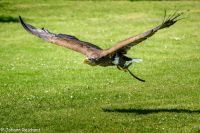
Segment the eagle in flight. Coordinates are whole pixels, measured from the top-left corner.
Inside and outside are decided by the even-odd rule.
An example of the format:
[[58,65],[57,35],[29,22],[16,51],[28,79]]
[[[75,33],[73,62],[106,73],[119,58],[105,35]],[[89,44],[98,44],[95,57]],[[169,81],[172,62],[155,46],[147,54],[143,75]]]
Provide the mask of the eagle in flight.
[[37,28],[31,25],[24,22],[20,16],[19,17],[21,24],[24,28],[24,29],[32,34],[37,36],[48,42],[56,44],[68,48],[77,52],[81,53],[86,56],[86,59],[82,62],[89,65],[94,66],[98,65],[106,67],[107,66],[117,66],[118,69],[123,71],[128,72],[135,78],[140,81],[145,82],[145,80],[143,80],[134,75],[129,69],[132,63],[137,63],[143,60],[140,59],[127,57],[126,55],[128,51],[129,50],[134,46],[140,43],[153,35],[159,30],[165,28],[167,28],[171,26],[181,19],[180,16],[183,14],[175,12],[170,15],[166,18],[166,10],[163,21],[160,25],[159,25],[141,34],[122,40],[112,47],[107,49],[103,49],[91,43],[84,41],[81,40],[74,36],[65,34],[56,34],[51,32],[44,28]]

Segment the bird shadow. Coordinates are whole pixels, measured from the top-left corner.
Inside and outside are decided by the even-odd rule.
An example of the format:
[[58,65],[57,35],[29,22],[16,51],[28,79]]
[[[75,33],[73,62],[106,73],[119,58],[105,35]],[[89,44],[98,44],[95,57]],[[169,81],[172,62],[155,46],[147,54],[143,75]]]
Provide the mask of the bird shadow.
[[145,108],[147,109],[130,108],[127,109],[123,108],[103,108],[101,109],[105,112],[110,112],[125,113],[129,113],[144,114],[142,115],[148,114],[159,113],[163,112],[172,113],[200,113],[200,110],[196,110],[184,109],[169,109],[165,108],[157,109],[151,109]]
[[19,22],[18,18],[13,17],[9,16],[0,16],[0,23],[7,23],[12,22],[16,23]]

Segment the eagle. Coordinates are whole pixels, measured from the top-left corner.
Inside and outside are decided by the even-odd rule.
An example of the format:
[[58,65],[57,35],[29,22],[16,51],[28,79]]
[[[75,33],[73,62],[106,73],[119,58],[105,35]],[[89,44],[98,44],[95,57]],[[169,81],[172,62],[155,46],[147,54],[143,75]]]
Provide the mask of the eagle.
[[176,12],[172,13],[167,18],[166,15],[166,10],[164,16],[162,23],[159,25],[151,29],[146,31],[143,33],[133,36],[118,42],[117,44],[112,47],[107,49],[103,49],[100,47],[89,42],[88,42],[81,40],[74,36],[66,34],[56,34],[49,31],[45,28],[37,28],[29,24],[24,22],[20,15],[19,18],[21,24],[25,30],[34,35],[48,42],[62,46],[80,53],[84,55],[86,57],[82,63],[87,64],[93,66],[97,66],[97,65],[105,67],[110,66],[115,66],[120,70],[124,71],[125,72],[129,72],[130,75],[140,81],[144,82],[146,81],[142,79],[133,74],[129,69],[129,68],[133,63],[137,63],[142,61],[141,59],[137,58],[131,58],[127,56],[127,52],[134,46],[140,43],[153,35],[159,30],[170,27],[178,21],[183,19],[179,17],[183,14],[182,13]]

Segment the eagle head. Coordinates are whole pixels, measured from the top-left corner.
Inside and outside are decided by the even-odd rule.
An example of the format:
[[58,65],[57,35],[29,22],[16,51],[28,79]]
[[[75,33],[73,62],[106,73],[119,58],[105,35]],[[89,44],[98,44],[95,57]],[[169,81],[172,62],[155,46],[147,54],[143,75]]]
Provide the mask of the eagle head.
[[85,64],[87,64],[92,66],[96,66],[97,65],[95,61],[97,61],[95,59],[91,58],[87,58],[82,62]]

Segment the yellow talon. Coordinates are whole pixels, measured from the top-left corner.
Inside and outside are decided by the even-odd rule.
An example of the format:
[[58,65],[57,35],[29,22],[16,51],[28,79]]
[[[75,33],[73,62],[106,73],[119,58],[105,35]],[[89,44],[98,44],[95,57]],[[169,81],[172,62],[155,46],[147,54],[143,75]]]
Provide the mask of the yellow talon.
[[124,68],[120,66],[117,66],[118,69],[123,71],[126,72],[128,71],[127,68]]
[[126,72],[128,71],[127,68],[124,68],[123,71]]

